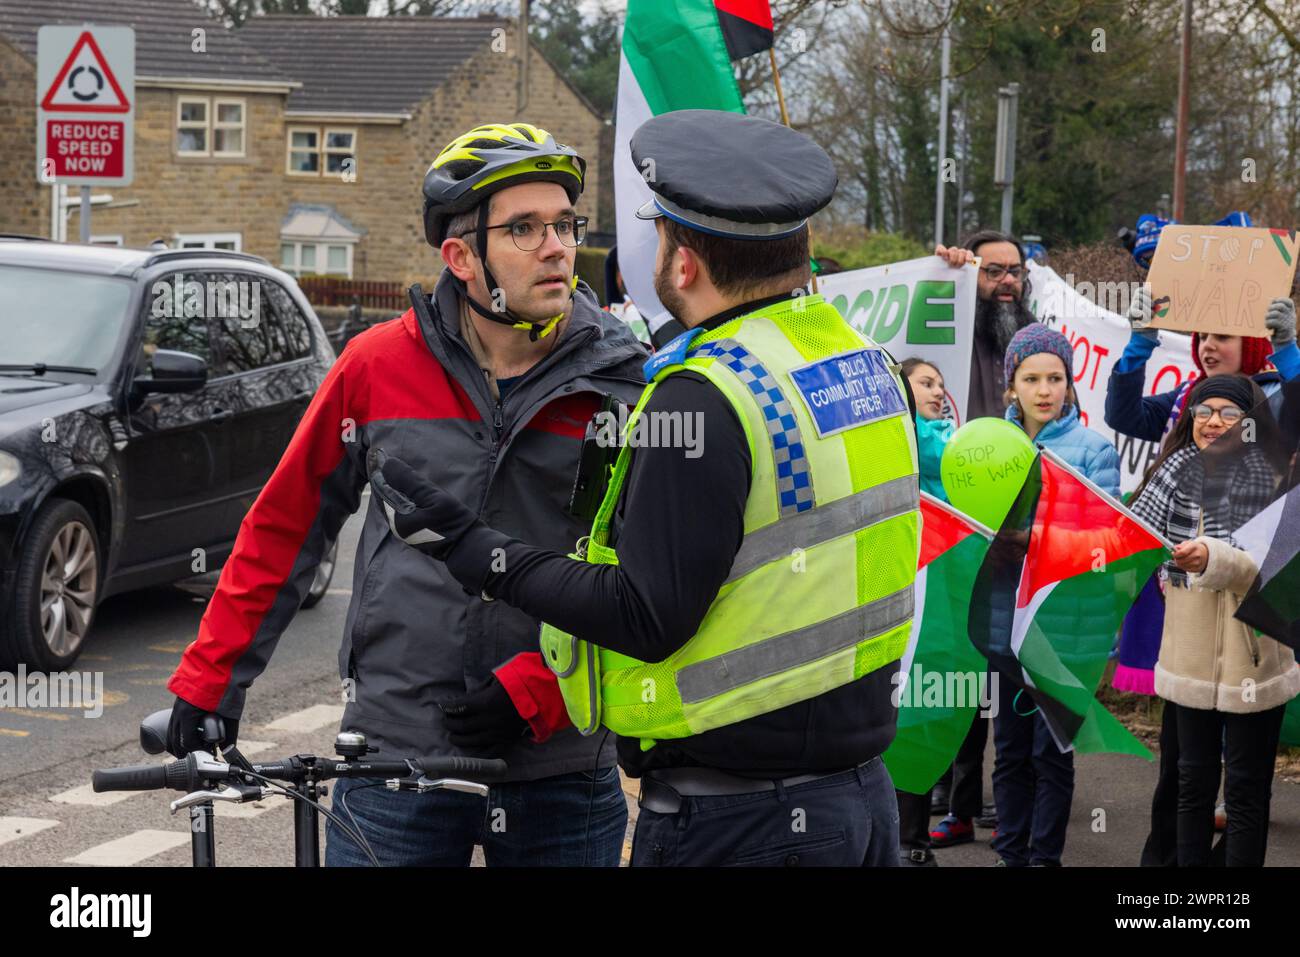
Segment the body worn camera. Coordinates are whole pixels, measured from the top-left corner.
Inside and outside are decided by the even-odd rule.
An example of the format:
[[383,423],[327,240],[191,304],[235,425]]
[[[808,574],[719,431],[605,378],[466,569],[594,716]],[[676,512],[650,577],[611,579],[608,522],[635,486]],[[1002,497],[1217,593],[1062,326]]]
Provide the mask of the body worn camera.
[[614,395],[606,395],[602,401],[600,409],[587,425],[582,444],[577,472],[568,508],[570,514],[583,521],[590,522],[594,519],[605,494],[611,474],[619,449],[619,443],[601,442],[602,423],[621,420],[618,413],[623,404]]

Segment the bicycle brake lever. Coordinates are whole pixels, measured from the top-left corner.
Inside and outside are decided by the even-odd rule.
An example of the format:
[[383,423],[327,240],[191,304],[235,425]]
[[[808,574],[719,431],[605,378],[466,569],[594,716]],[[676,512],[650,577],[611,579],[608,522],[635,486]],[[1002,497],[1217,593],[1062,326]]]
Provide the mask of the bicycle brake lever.
[[267,790],[259,786],[239,785],[234,785],[215,790],[204,790],[193,792],[175,800],[170,803],[171,813],[175,814],[178,810],[208,801],[221,801],[233,803],[241,803],[252,800],[257,800],[265,796]]
[[485,797],[489,795],[490,789],[488,785],[461,779],[449,778],[431,779],[422,775],[415,783],[415,790],[420,793],[443,789]]

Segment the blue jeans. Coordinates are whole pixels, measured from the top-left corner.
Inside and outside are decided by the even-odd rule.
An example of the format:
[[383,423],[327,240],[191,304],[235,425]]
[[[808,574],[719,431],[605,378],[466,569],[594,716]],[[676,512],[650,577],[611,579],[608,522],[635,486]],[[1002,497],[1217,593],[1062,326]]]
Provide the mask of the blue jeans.
[[676,814],[657,813],[642,807],[639,811],[632,854],[632,866],[899,866],[899,819],[893,784],[881,758],[876,758],[860,767],[794,786],[752,794],[684,798],[682,809]]
[[1062,753],[1056,745],[1044,719],[1036,710],[1028,715],[1022,712],[1034,706],[1026,693],[1015,699],[1017,689],[1010,680],[999,681],[999,709],[994,718],[995,760],[992,778],[994,800],[998,813],[997,835],[990,846],[1009,866],[1060,865],[1070,816],[1074,782],[1073,752]]
[[[332,810],[342,819],[362,833],[382,866],[469,866],[474,845],[482,845],[487,866],[619,866],[626,828],[627,807],[616,766],[594,772],[581,771],[528,782],[494,785],[487,799],[459,792],[436,791],[425,794],[387,791],[379,779],[346,779],[335,782]],[[370,860],[354,841],[327,819],[325,866],[368,866]]]

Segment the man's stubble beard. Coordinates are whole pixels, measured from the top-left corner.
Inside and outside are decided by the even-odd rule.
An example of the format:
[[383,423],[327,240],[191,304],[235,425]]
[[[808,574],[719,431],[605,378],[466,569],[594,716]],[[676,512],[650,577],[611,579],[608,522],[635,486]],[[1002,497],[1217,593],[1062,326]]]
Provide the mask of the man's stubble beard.
[[671,257],[665,256],[662,266],[655,275],[654,286],[655,293],[661,304],[671,315],[675,319],[684,326],[685,300],[673,286],[670,279],[671,269]]

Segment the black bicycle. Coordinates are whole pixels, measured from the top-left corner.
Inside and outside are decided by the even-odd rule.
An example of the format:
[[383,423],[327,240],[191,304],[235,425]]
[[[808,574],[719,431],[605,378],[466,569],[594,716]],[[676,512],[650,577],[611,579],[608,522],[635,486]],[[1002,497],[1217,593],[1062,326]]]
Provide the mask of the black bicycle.
[[[322,782],[334,778],[384,778],[388,790],[425,792],[444,789],[488,797],[488,783],[502,780],[508,768],[503,760],[453,756],[376,762],[365,757],[378,751],[368,746],[364,734],[341,731],[334,741],[339,760],[303,753],[273,763],[252,764],[233,747],[220,754],[217,743],[224,737],[220,719],[209,715],[202,728],[202,739],[211,746],[211,751],[194,751],[184,758],[161,765],[146,765],[94,770],[92,780],[94,792],[172,789],[188,793],[170,803],[172,813],[188,807],[190,815],[193,867],[215,867],[214,802],[248,803],[279,793],[294,800],[295,867],[319,867],[319,814],[325,814],[364,851],[374,867],[381,864],[359,829],[347,823],[334,811],[321,806],[318,799],[328,793]],[[140,724],[140,745],[148,754],[164,753],[171,710],[161,710],[150,715]],[[346,812],[346,794],[341,804]]]

